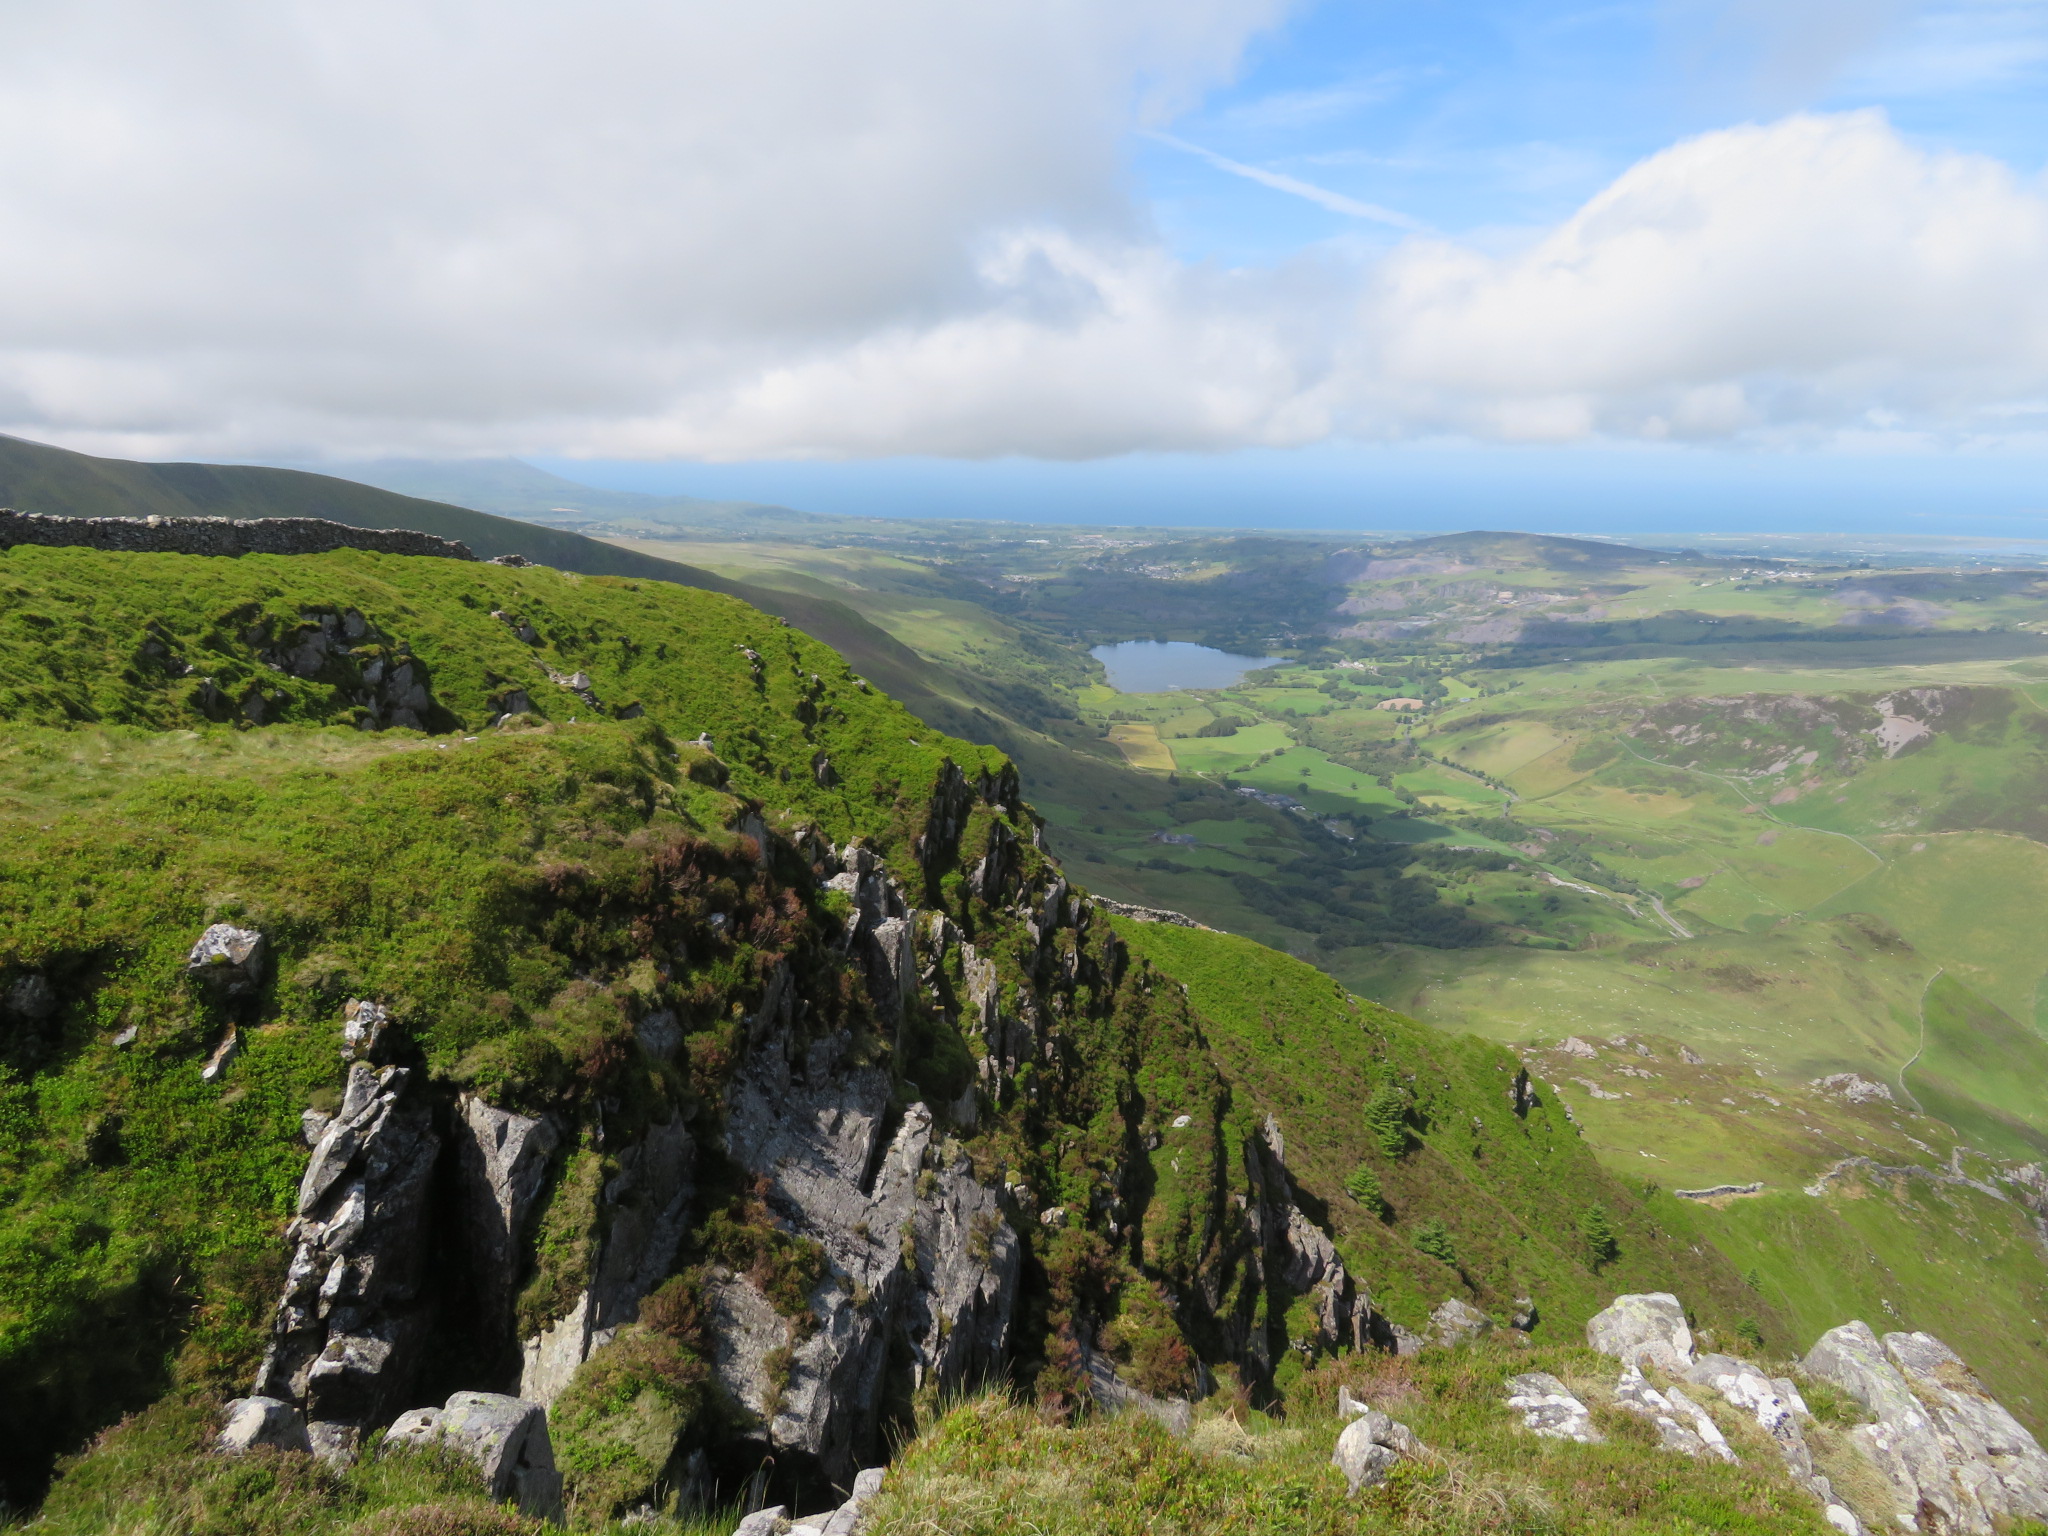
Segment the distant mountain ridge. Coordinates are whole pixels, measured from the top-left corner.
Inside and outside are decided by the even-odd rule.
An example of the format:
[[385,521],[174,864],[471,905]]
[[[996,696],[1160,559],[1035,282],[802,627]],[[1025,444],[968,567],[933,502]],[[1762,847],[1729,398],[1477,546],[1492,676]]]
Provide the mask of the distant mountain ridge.
[[494,513],[559,526],[622,519],[707,526],[740,518],[769,520],[782,525],[828,523],[835,520],[770,504],[609,490],[566,479],[513,457],[465,460],[398,458],[297,465],[293,467],[411,497],[477,507]]

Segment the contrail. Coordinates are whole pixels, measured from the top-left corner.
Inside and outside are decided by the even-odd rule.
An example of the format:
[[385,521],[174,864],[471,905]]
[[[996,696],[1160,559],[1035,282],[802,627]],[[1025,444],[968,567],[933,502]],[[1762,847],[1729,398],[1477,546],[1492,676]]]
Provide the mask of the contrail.
[[1285,174],[1267,170],[1228,158],[1195,144],[1162,132],[1148,131],[1146,136],[1158,142],[1201,158],[1223,171],[1308,200],[1333,212],[1381,223],[1416,233],[1430,233],[1429,226],[1400,212],[1358,200]]

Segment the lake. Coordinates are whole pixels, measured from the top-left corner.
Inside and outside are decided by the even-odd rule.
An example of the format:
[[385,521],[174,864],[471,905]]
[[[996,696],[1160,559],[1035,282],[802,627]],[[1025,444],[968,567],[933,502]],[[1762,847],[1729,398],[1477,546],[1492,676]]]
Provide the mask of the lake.
[[1272,664],[1283,658],[1244,656],[1188,642],[1133,641],[1094,647],[1090,654],[1105,665],[1110,686],[1123,693],[1153,693],[1186,688],[1225,688],[1233,685],[1246,673]]

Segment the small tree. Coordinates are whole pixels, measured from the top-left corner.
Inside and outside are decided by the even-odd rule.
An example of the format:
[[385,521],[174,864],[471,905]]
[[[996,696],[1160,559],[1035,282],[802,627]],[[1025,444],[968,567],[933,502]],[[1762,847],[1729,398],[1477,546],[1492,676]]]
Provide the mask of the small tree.
[[1368,1165],[1361,1164],[1345,1181],[1344,1187],[1348,1193],[1375,1216],[1384,1219],[1389,1211],[1389,1205],[1376,1172]]
[[1619,1253],[1619,1241],[1611,1218],[1604,1205],[1596,1203],[1587,1209],[1580,1221],[1580,1232],[1592,1255],[1596,1267],[1615,1260]]
[[1408,1100],[1405,1092],[1392,1084],[1386,1084],[1376,1090],[1368,1102],[1365,1112],[1365,1120],[1379,1149],[1389,1158],[1399,1158],[1408,1149],[1409,1139],[1407,1123]]
[[1456,1249],[1451,1234],[1440,1219],[1430,1218],[1418,1228],[1413,1239],[1415,1248],[1425,1254],[1455,1268],[1458,1264]]
[[1762,1350],[1764,1343],[1764,1336],[1760,1325],[1754,1317],[1744,1317],[1738,1324],[1736,1330],[1737,1335],[1750,1350]]

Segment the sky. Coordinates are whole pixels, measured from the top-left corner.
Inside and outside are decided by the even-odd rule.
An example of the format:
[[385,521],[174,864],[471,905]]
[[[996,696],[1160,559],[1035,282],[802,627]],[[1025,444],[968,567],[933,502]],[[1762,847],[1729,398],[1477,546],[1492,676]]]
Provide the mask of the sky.
[[752,0],[620,0],[574,8],[524,1],[26,0],[0,21],[0,431],[123,456],[261,460],[514,454],[588,482],[852,511],[1325,527],[1773,528],[2048,529],[2048,0],[977,0]]

